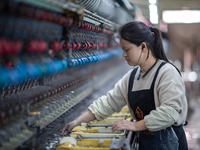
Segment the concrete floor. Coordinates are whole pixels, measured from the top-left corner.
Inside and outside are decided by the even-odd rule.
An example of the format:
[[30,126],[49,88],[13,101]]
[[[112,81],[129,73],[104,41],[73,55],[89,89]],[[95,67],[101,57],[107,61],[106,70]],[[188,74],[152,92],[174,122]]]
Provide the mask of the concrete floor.
[[188,101],[189,108],[188,115],[188,126],[187,124],[184,128],[186,133],[188,144],[189,150],[200,150],[200,96],[191,96]]

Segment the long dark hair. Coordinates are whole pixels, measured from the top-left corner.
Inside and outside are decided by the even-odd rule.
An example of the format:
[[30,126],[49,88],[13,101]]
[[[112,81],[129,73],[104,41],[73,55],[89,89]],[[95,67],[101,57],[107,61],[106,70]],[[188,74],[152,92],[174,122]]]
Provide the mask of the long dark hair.
[[159,30],[157,28],[149,27],[143,23],[138,21],[132,21],[134,22],[130,22],[122,26],[119,30],[119,34],[123,39],[128,41],[138,46],[140,46],[142,42],[145,42],[147,46],[148,50],[148,52],[147,59],[149,56],[149,51],[150,49],[152,53],[155,58],[163,60],[167,62],[169,62],[164,51],[161,34]]

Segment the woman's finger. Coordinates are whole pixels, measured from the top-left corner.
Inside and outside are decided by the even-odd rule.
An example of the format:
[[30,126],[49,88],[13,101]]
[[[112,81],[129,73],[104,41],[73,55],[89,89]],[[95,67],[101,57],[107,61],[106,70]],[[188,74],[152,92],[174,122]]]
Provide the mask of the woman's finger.
[[112,130],[113,132],[118,130],[122,130],[120,129],[121,123],[121,121],[119,121],[113,125]]
[[64,135],[68,135],[69,129],[69,124],[66,124],[62,131],[63,136]]
[[119,121],[113,125],[112,130],[113,132],[117,130],[131,130],[132,127],[130,127],[134,124],[132,122],[125,120],[121,120]]

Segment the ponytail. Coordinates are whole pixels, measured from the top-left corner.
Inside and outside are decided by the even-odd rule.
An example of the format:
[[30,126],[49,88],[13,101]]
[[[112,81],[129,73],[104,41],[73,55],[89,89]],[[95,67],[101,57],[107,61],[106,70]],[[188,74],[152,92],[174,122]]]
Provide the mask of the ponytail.
[[157,28],[149,27],[150,31],[151,31],[153,36],[154,36],[154,40],[152,52],[155,57],[159,59],[166,60],[164,61],[169,62],[169,60],[168,60],[164,51],[164,48],[163,47],[161,34],[159,30]]
[[160,31],[156,28],[149,27],[149,28],[154,36],[155,37],[153,46],[153,50],[152,51],[155,57],[159,59],[161,59],[169,63],[174,66],[181,76],[181,73],[177,67],[173,64],[170,62],[169,61],[166,56],[164,50],[162,42],[162,39]]

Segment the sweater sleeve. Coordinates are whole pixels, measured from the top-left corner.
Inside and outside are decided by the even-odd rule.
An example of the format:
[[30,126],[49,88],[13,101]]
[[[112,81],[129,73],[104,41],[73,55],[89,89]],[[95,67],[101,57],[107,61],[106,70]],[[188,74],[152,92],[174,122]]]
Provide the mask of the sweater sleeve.
[[175,122],[178,117],[178,113],[175,109],[170,106],[168,106],[164,104],[162,105],[155,110],[151,111],[149,115],[147,115],[144,117],[144,121],[146,126],[149,131],[156,131],[166,128],[170,126]]
[[92,111],[92,112],[95,116],[97,120],[101,120],[106,118],[107,117],[111,116],[114,112],[119,112],[122,108],[122,107],[126,105],[127,99],[128,86],[128,82],[131,71],[129,71],[125,76],[116,83],[113,89],[107,92],[107,95],[102,96],[93,102],[88,108],[88,109]]
[[155,109],[157,110],[152,110],[149,115],[145,116],[144,119],[146,125],[149,131],[157,131],[175,124],[180,114],[182,113],[183,109],[183,101],[185,98],[185,90],[183,80],[175,69],[176,68],[169,67],[163,72],[161,72],[161,75],[158,82],[156,89],[156,93],[158,93],[158,101],[160,102],[160,106]]

